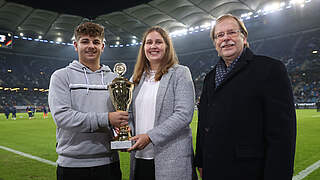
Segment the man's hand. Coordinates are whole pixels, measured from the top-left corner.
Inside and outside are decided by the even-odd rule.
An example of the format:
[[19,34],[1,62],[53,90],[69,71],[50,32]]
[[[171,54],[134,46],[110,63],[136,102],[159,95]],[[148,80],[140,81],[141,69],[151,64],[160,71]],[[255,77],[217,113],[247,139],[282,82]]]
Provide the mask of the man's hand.
[[109,122],[115,127],[119,128],[121,126],[127,125],[128,123],[129,115],[128,117],[128,112],[124,111],[118,111],[116,112],[109,112],[108,115]]
[[133,150],[141,150],[145,148],[151,141],[150,137],[146,134],[140,134],[135,136],[129,139],[137,142],[132,146],[132,147],[128,149],[128,153],[129,152]]

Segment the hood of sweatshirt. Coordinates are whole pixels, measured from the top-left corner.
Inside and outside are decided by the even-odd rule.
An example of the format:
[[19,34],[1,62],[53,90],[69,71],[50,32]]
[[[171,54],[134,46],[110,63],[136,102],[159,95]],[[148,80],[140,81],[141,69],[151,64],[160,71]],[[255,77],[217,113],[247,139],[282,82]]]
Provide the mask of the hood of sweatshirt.
[[100,69],[94,72],[90,70],[90,69],[79,62],[80,61],[74,60],[74,61],[67,66],[67,67],[77,71],[83,72],[85,69],[88,74],[91,73],[98,73],[103,71],[106,72],[112,72],[110,68],[107,66],[102,64]]
[[[87,93],[88,93],[90,89],[107,89],[108,84],[105,83],[104,79],[105,73],[112,72],[110,68],[107,66],[102,64],[100,69],[99,69],[95,71],[94,72],[87,67],[80,63],[79,61],[75,60],[66,67],[69,68],[72,70],[77,71],[83,73],[85,78],[86,82],[85,84],[72,84],[74,83],[69,84],[69,86],[71,89],[78,88],[83,88],[87,89]],[[87,77],[91,75],[89,74],[100,74],[100,79],[101,79],[99,84],[95,83],[90,83],[90,79]],[[112,79],[116,77],[114,76],[112,76]],[[110,83],[110,82],[111,81],[107,82]]]

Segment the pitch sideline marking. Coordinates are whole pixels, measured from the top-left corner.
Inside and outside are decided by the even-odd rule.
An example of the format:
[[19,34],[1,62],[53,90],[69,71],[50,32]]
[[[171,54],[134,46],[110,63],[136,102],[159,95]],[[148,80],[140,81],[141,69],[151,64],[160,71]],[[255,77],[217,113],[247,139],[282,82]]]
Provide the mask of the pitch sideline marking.
[[25,153],[9,148],[5,147],[0,145],[0,149],[6,150],[22,156],[32,159],[45,163],[51,165],[56,166],[57,164],[55,162],[48,160],[35,156]]
[[301,171],[295,176],[294,176],[292,180],[301,180],[307,176],[320,167],[320,160],[318,160],[318,161],[311,165],[305,169]]

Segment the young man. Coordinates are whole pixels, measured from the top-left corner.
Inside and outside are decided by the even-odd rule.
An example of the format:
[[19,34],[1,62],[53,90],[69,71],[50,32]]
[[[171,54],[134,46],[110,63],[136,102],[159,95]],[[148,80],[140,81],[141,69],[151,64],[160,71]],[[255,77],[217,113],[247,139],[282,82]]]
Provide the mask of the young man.
[[230,180],[238,179],[253,180],[291,180],[293,174],[296,134],[296,118],[291,85],[284,65],[279,61],[268,57],[255,55],[251,52],[247,41],[248,33],[246,27],[237,17],[227,14],[218,18],[211,32],[211,36],[220,59],[214,69],[206,75],[200,100],[195,163],[199,170],[203,180],[217,179]]
[[63,180],[74,179],[117,180],[121,180],[121,174],[118,153],[110,150],[110,141],[113,137],[112,127],[119,127],[128,123],[128,112],[112,112],[114,109],[107,88],[107,84],[111,82],[116,76],[107,65],[100,65],[100,57],[104,49],[104,28],[100,25],[90,22],[86,22],[79,25],[75,30],[75,38],[74,47],[78,54],[79,61],[74,61],[68,66],[53,73],[50,83],[49,90],[49,105],[52,115],[57,127],[56,136],[57,142],[57,146],[56,150],[58,154],[57,180]]

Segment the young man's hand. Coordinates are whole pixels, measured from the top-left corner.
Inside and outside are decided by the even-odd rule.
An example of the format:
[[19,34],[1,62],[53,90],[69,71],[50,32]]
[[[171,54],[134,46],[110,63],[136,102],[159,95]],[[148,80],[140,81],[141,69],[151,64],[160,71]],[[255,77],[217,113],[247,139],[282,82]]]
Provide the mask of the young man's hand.
[[124,111],[118,111],[116,112],[109,112],[108,115],[109,122],[115,127],[119,128],[121,126],[127,125],[128,123],[128,121],[129,117],[128,112]]

